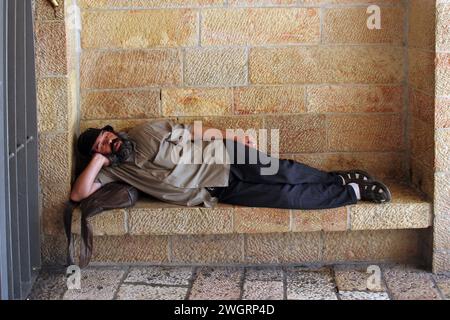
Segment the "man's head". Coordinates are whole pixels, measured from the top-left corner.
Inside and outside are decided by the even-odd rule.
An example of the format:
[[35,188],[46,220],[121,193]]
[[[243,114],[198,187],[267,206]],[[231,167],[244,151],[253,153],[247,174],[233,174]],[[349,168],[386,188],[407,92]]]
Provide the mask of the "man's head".
[[78,139],[77,147],[80,154],[86,157],[89,157],[96,153],[100,153],[109,159],[112,165],[116,165],[126,160],[132,152],[133,148],[132,144],[125,133],[119,133],[114,131],[113,127],[108,125],[101,129],[91,128],[82,133]]

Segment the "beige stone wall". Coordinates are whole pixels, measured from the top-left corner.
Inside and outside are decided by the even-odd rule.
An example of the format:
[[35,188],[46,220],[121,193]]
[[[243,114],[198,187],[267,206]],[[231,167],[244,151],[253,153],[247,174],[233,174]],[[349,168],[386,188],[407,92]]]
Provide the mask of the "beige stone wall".
[[[280,154],[327,170],[353,168],[366,169],[378,178],[412,178],[414,185],[435,199],[434,265],[435,271],[450,270],[449,229],[450,170],[448,147],[450,141],[448,108],[449,96],[449,0],[120,0],[59,0],[62,5],[55,13],[46,0],[36,0],[36,48],[39,108],[40,172],[44,237],[43,256],[46,263],[64,262],[64,244],[61,211],[70,191],[75,133],[88,127],[110,124],[121,130],[150,119],[170,117],[181,123],[201,119],[205,125],[223,128],[277,128],[281,134]],[[417,249],[432,234],[428,231],[396,231],[385,231],[392,239],[392,259],[408,255],[408,238],[413,234],[415,258],[432,249]],[[81,6],[82,24],[80,60],[77,53],[76,31],[72,30],[66,12],[74,4]],[[366,26],[366,7],[374,3],[381,6],[382,30],[368,30]],[[328,233],[329,243],[344,243],[351,238],[357,243],[371,232],[341,233]],[[327,261],[342,261],[354,254],[351,244],[329,249]],[[125,260],[131,248],[139,247],[140,237],[131,240],[126,237],[120,241],[128,245],[113,260]],[[263,238],[279,237],[289,239],[289,235],[248,236],[244,243],[251,249],[253,244],[264,245]],[[172,236],[170,248],[176,252],[177,244],[189,245],[188,238]],[[377,251],[357,260],[376,259],[383,249]],[[386,235],[375,232],[374,247]],[[298,234],[298,238],[314,238],[315,234]],[[221,243],[228,247],[234,243],[225,237]],[[192,236],[193,249],[200,243]],[[181,257],[177,261],[191,260]]]
[[409,0],[408,5],[408,77],[407,81],[408,93],[408,111],[409,117],[408,122],[411,177],[413,184],[428,195],[431,200],[433,198],[434,162],[434,130],[435,88],[434,72],[435,68],[435,28],[436,0]]
[[436,99],[435,126],[436,154],[435,165],[436,169],[435,176],[435,194],[434,211],[435,215],[434,230],[434,253],[433,270],[436,272],[450,271],[450,147],[450,52],[450,1],[438,0],[436,14]]
[[[362,168],[370,171],[378,178],[406,177],[404,86],[405,77],[404,30],[406,11],[402,1],[394,0],[369,1],[365,0],[258,0],[189,0],[136,0],[120,1],[77,0],[82,9],[81,102],[81,129],[110,123],[118,129],[124,129],[148,119],[169,117],[185,123],[201,118],[205,125],[223,128],[254,128],[281,129],[280,153],[326,169]],[[369,30],[366,25],[368,3],[381,5],[383,22],[381,30]]]
[[[72,56],[75,51],[74,38],[66,25],[65,14],[65,8],[71,4],[71,0],[59,1],[61,6],[54,10],[47,0],[35,0],[35,31],[38,108],[40,193],[42,214],[42,236],[44,253],[55,246],[64,247],[62,215],[63,203],[68,199],[70,191],[73,167],[73,142],[75,138],[75,130],[78,126],[77,121],[77,92],[76,88],[78,68],[76,61]],[[50,258],[44,255],[43,259],[45,263]]]

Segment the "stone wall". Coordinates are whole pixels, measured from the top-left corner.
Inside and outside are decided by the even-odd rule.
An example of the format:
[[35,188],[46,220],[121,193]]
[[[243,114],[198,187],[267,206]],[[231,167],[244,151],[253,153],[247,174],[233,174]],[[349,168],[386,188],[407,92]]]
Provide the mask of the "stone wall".
[[434,231],[434,255],[433,270],[436,272],[450,271],[450,97],[450,1],[446,0],[438,0],[436,14],[436,97],[435,128],[436,154],[435,165],[436,169],[435,178],[435,187],[434,210],[435,214]]
[[434,98],[435,86],[434,73],[435,67],[434,63],[435,55],[435,16],[436,0],[410,0],[408,7],[408,77],[407,81],[408,91],[408,111],[409,119],[408,123],[410,150],[411,171],[410,173],[413,184],[428,195],[431,200],[433,196],[434,148]]
[[[356,168],[366,169],[380,179],[409,179],[430,198],[435,197],[434,266],[436,271],[450,270],[449,208],[450,186],[448,101],[449,93],[449,0],[443,0],[83,0],[59,0],[61,7],[54,12],[47,0],[36,0],[36,47],[39,107],[40,179],[42,201],[43,255],[45,263],[64,263],[64,244],[61,210],[63,202],[68,198],[73,171],[73,145],[76,133],[88,127],[111,124],[119,131],[150,119],[171,118],[182,123],[202,119],[205,125],[223,128],[254,128],[281,129],[280,156],[292,158],[325,170]],[[414,247],[431,235],[430,230],[417,231],[389,231],[401,249],[393,249],[391,258],[408,256],[407,238],[414,238]],[[381,7],[382,30],[370,30],[366,28],[367,6],[375,3]],[[80,47],[77,42],[77,32],[71,24],[74,4],[81,7],[82,27]],[[352,246],[348,244],[348,252],[329,261],[351,260]],[[337,243],[360,234],[336,233]],[[375,248],[384,236],[381,232],[374,232]],[[420,257],[424,253],[415,252],[414,257]],[[298,238],[315,236],[298,234]]]
[[[124,129],[148,119],[170,117],[184,123],[200,118],[205,125],[223,128],[255,128],[280,129],[281,139],[280,154],[325,169],[363,168],[371,172],[378,178],[405,178],[407,174],[404,97],[405,64],[404,45],[404,27],[406,11],[402,1],[394,0],[367,1],[363,0],[332,1],[328,0],[227,1],[217,0],[147,0],[109,1],[77,0],[82,9],[81,104],[81,128],[111,124],[118,129]],[[368,30],[366,9],[370,2],[382,6],[382,30]]]
[[[64,247],[62,212],[64,202],[68,200],[70,192],[74,161],[73,144],[76,137],[75,131],[78,126],[77,117],[77,82],[78,66],[73,56],[76,47],[70,26],[66,26],[65,8],[71,4],[71,0],[59,1],[60,7],[54,10],[47,0],[35,0],[35,30],[38,112],[39,148],[39,168],[40,192],[42,215],[42,247],[44,252],[52,252],[57,247]],[[55,261],[44,253],[43,258],[44,263]]]

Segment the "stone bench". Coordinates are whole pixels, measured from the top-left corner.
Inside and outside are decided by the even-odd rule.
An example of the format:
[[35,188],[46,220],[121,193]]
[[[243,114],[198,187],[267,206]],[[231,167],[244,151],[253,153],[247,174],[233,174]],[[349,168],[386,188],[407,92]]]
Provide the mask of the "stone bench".
[[[430,227],[432,223],[432,205],[420,194],[407,185],[386,181],[393,195],[393,201],[386,204],[376,204],[361,202],[356,205],[328,210],[287,210],[243,207],[220,204],[215,208],[193,207],[182,207],[143,198],[132,208],[104,212],[91,220],[95,235],[92,264],[124,263],[129,264],[215,265],[332,264],[336,263],[367,262],[422,263],[430,258],[425,254],[431,251]],[[79,221],[80,213],[77,209],[74,217],[73,232],[79,234],[80,228]]]
[[[387,182],[392,194],[392,202],[385,204],[377,204],[362,202],[358,204],[334,209],[322,210],[296,210],[261,208],[253,208],[220,204],[214,208],[177,206],[145,198],[141,199],[133,208],[107,211],[95,217],[91,221],[95,236],[121,235],[192,235],[250,233],[305,232],[330,231],[401,229],[409,229],[426,228],[432,226],[432,206],[424,197],[407,185]],[[73,233],[80,234],[80,211],[77,209],[74,215]]]

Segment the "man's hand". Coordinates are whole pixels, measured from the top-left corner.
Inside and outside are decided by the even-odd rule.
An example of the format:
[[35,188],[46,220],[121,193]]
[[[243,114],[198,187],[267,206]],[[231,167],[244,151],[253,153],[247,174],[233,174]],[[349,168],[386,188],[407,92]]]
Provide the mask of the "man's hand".
[[111,165],[111,163],[109,159],[103,155],[99,153],[95,153],[91,161],[99,161],[101,162],[103,167],[107,167]]
[[94,181],[96,177],[102,168],[110,165],[110,160],[106,157],[99,153],[95,153],[92,158],[88,165],[80,175],[75,182],[71,192],[71,200],[78,202],[86,198],[97,190],[101,187],[100,183]]
[[256,148],[257,147],[256,140],[253,136],[249,135],[244,135],[246,136],[235,136],[234,139],[235,141],[243,144],[247,146],[252,148]]

